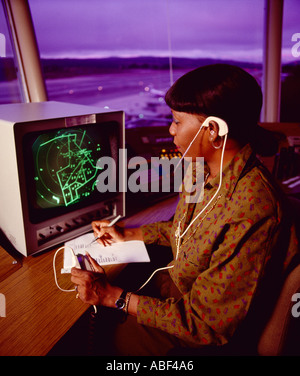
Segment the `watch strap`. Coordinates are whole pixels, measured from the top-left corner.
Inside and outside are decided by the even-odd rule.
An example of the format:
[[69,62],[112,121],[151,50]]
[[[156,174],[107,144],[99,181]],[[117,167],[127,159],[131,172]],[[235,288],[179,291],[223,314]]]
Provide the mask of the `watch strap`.
[[126,296],[125,305],[124,310],[125,314],[128,314],[128,311],[129,301],[132,294],[132,292],[128,292]]
[[120,299],[124,299],[125,301],[127,293],[125,290],[123,290],[119,298]]

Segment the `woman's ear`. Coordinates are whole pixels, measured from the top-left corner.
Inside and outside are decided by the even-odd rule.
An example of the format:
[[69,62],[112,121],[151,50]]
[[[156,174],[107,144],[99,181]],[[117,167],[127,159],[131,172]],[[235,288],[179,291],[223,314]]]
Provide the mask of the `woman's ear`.
[[209,124],[209,141],[213,142],[217,140],[218,137],[219,127],[217,123],[213,121],[210,121]]
[[210,141],[212,146],[214,149],[218,149],[222,146],[223,142],[222,138],[223,137],[219,136],[219,127],[217,123],[213,121],[210,121],[209,124],[209,141]]

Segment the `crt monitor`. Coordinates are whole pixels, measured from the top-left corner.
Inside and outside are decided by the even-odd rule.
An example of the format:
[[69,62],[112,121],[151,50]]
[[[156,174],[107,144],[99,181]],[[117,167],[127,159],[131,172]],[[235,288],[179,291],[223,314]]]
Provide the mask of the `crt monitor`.
[[[0,190],[0,199],[1,203],[0,220],[1,229],[17,250],[25,256],[45,250],[91,230],[91,221],[97,219],[112,219],[118,215],[125,216],[124,191],[119,189],[100,189],[97,185],[101,171],[99,160],[105,157],[111,157],[118,172],[123,169],[119,151],[124,148],[124,111],[101,110],[92,107],[58,102],[42,102],[0,105],[0,147],[2,180]],[[116,180],[115,187],[121,187],[122,174],[116,174],[111,178]]]

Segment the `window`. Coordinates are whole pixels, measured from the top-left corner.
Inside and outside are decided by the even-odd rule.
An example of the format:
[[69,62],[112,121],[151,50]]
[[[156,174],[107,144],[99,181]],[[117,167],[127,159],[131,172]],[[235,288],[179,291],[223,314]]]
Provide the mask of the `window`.
[[92,0],[85,2],[78,0],[54,0],[45,2],[29,0],[43,65],[49,99],[116,108],[126,110],[126,127],[137,127],[148,123],[161,125],[169,121],[169,110],[164,103],[163,95],[173,81],[187,71],[201,65],[224,60],[240,65],[252,73],[261,82],[263,36],[264,0],[229,0],[153,0],[149,1],[131,0]]
[[281,122],[300,122],[300,113],[299,109],[300,101],[300,25],[299,21],[300,7],[300,2],[296,0],[284,0],[283,25],[282,48],[282,77],[281,100]]
[[16,70],[14,63],[13,50],[10,42],[10,38],[3,7],[0,4],[0,104],[4,104],[11,103],[21,102],[21,98],[19,84],[17,79]]

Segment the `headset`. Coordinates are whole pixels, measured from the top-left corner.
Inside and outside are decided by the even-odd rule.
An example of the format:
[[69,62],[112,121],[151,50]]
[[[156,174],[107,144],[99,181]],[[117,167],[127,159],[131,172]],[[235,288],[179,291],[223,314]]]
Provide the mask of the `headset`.
[[212,116],[210,116],[205,119],[200,128],[200,131],[202,127],[208,127],[210,122],[213,121],[217,123],[219,128],[218,135],[222,137],[228,134],[228,127],[226,122],[222,119],[218,117]]
[[[211,121],[217,122],[219,128],[218,132],[218,136],[224,137],[222,151],[221,156],[219,177],[219,185],[217,190],[213,196],[207,204],[190,223],[181,235],[179,231],[179,246],[177,246],[176,255],[176,261],[179,253],[180,243],[180,239],[184,237],[187,232],[192,225],[202,214],[213,201],[217,195],[221,187],[222,183],[222,175],[223,165],[224,153],[227,140],[228,130],[228,126],[226,122],[222,119],[218,117],[212,116],[208,116],[204,121],[200,127],[196,135],[191,142],[188,147],[180,161],[179,164],[184,157],[203,127],[208,127]],[[215,133],[212,130],[211,134]]]
[[209,127],[210,122],[214,121],[215,122],[217,123],[219,128],[218,133],[219,136],[222,137],[227,135],[228,133],[228,127],[226,122],[222,119],[218,117],[212,116],[210,116],[206,118],[200,127],[198,131],[192,140],[184,153],[181,158],[176,167],[174,172],[176,171],[186,154],[197,137],[202,129],[202,128],[207,127],[205,128]]

